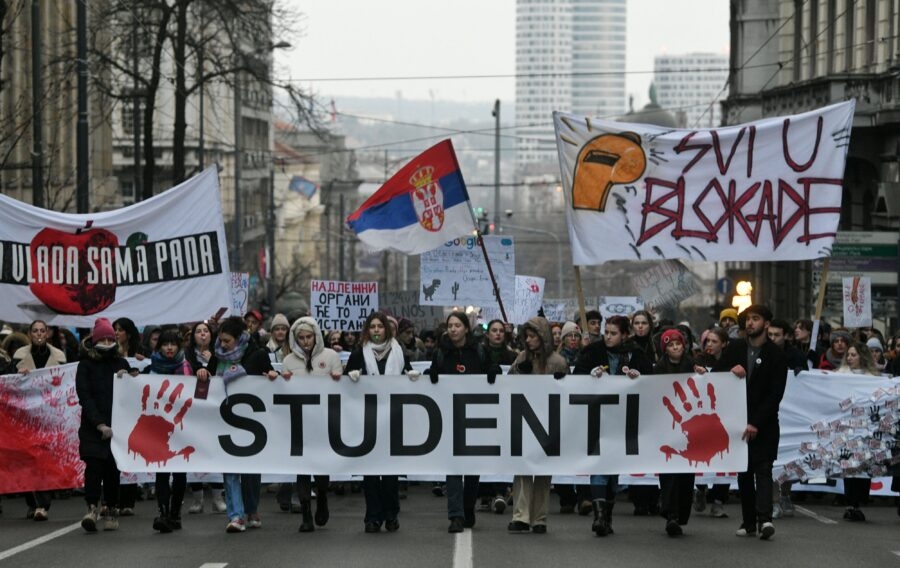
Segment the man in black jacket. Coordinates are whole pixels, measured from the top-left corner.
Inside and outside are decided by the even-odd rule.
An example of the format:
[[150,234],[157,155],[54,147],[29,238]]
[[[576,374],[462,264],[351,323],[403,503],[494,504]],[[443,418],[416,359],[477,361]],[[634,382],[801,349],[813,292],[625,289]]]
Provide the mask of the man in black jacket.
[[772,523],[773,502],[772,465],[777,456],[780,432],[778,417],[779,406],[785,390],[788,368],[784,351],[768,340],[767,329],[772,319],[772,312],[764,305],[753,305],[744,310],[746,339],[733,340],[727,347],[714,370],[719,371],[730,371],[746,380],[748,423],[741,438],[748,442],[749,460],[747,471],[738,474],[738,482],[742,508],[742,524],[736,532],[736,536],[754,536],[758,534],[761,539],[769,539],[776,532]]

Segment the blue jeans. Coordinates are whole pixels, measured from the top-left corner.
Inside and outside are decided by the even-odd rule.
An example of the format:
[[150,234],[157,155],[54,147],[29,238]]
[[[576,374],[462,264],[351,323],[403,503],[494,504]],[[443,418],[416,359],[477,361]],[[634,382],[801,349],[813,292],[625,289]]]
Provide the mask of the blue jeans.
[[396,519],[400,511],[399,494],[399,481],[398,476],[363,476],[363,490],[366,503],[365,522],[381,524],[386,521]]
[[618,475],[590,475],[590,487],[592,499],[604,499],[608,501],[613,501],[618,490]]
[[446,489],[448,508],[448,519],[464,518],[466,509],[474,513],[475,504],[478,496],[479,476],[465,476],[453,475],[446,477]]
[[261,474],[233,474],[225,473],[223,477],[225,492],[226,512],[229,519],[242,518],[247,514],[257,514],[260,499],[261,479]]

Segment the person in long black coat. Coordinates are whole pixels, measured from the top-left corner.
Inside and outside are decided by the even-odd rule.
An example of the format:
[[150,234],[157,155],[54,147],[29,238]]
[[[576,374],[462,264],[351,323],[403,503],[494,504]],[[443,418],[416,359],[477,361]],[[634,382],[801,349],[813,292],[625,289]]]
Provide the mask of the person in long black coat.
[[758,533],[761,539],[769,539],[776,532],[772,523],[773,500],[772,466],[777,456],[780,435],[778,411],[785,390],[788,367],[784,351],[768,340],[767,329],[773,315],[766,306],[754,304],[744,310],[746,339],[739,339],[731,341],[713,371],[730,371],[744,378],[746,382],[748,423],[742,437],[748,442],[749,460],[747,471],[738,474],[738,481],[742,510],[742,524],[736,534],[740,536],[754,536]]
[[85,354],[79,362],[76,372],[76,391],[81,410],[81,422],[79,430],[79,455],[85,463],[84,488],[88,510],[80,523],[86,532],[97,532],[99,519],[101,493],[105,501],[106,511],[103,521],[103,530],[114,530],[118,529],[119,483],[120,472],[111,451],[110,442],[114,434],[111,425],[114,377],[120,372],[129,371],[130,365],[117,351],[114,329],[107,318],[97,318],[91,336],[84,341]]
[[[429,374],[433,383],[437,382],[440,375],[483,374],[490,372],[494,379],[500,370],[498,365],[490,365],[485,348],[473,336],[469,319],[465,312],[455,311],[446,318],[447,332],[441,336],[432,358]],[[478,495],[480,478],[476,475],[447,475],[446,480],[449,525],[448,532],[453,533],[463,532],[463,528],[472,528],[475,524],[475,505]]]

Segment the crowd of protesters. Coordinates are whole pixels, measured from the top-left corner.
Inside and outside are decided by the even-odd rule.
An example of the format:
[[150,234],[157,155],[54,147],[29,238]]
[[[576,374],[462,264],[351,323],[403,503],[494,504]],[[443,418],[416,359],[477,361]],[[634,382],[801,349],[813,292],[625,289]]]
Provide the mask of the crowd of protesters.
[[[823,321],[816,344],[811,345],[813,321],[802,319],[792,322],[775,317],[765,306],[753,305],[739,313],[727,308],[706,329],[694,330],[684,323],[656,320],[647,310],[604,320],[596,309],[586,313],[587,330],[574,321],[552,322],[539,315],[517,328],[497,319],[480,325],[464,312],[453,312],[436,329],[418,330],[412,321],[378,311],[367,316],[360,333],[321,329],[309,314],[274,314],[266,329],[261,312],[252,309],[246,316],[181,325],[146,326],[141,333],[131,320],[98,318],[91,329],[68,330],[37,320],[19,329],[4,324],[0,338],[0,374],[21,374],[77,360],[76,390],[81,409],[79,449],[85,468],[84,495],[88,507],[81,524],[86,532],[117,529],[120,516],[132,515],[141,487],[119,483],[120,473],[110,450],[113,376],[139,373],[196,376],[199,386],[214,380],[229,381],[247,374],[272,378],[320,374],[335,380],[359,381],[365,375],[405,375],[415,381],[422,375],[411,363],[429,362],[424,373],[433,384],[457,374],[480,374],[493,384],[498,374],[551,376],[558,380],[568,375],[623,375],[638,381],[655,374],[729,372],[747,380],[748,423],[742,435],[749,446],[748,468],[737,476],[741,521],[736,535],[772,538],[775,518],[792,515],[791,483],[774,484],[771,473],[779,442],[778,410],[788,370],[822,369],[846,374],[900,375],[900,335],[886,340],[877,329],[830,329]],[[509,532],[546,533],[551,489],[551,477],[515,475],[512,483],[480,483],[478,475],[451,476],[433,486],[434,495],[446,496],[450,534],[475,526],[477,511],[501,514],[512,504]],[[260,527],[261,475],[223,473],[223,485],[188,484],[185,473],[157,473],[155,487],[159,513],[151,527],[162,534],[181,529],[183,504],[192,515],[204,512],[204,488],[212,494],[213,511],[227,513],[226,531],[233,534]],[[663,516],[665,533],[673,537],[681,536],[693,510],[725,519],[729,485],[694,486],[694,474],[660,474],[659,486],[639,485],[627,488],[635,515]],[[591,531],[601,538],[613,534],[613,511],[620,488],[617,475],[591,475],[589,485],[556,485],[560,513],[592,514]],[[295,483],[283,483],[277,497],[280,508],[301,514],[300,532],[311,532],[329,522],[328,492],[344,490],[326,476],[298,473]],[[364,476],[361,487],[365,497],[364,531],[370,533],[399,531],[401,483],[398,475]],[[844,479],[845,520],[865,521],[861,507],[869,497],[869,478]],[[25,495],[28,519],[48,520],[54,492],[35,491]],[[128,361],[145,359],[150,363],[140,372]]]

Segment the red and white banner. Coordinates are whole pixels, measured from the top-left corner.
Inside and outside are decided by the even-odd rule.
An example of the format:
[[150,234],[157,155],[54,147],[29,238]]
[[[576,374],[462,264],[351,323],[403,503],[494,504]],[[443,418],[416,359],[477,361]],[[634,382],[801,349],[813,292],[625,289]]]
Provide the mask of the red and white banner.
[[558,381],[549,376],[500,376],[492,386],[481,376],[445,376],[436,385],[403,377],[361,377],[359,382],[317,376],[273,381],[249,375],[229,383],[227,400],[221,381],[213,379],[207,400],[193,399],[195,379],[175,376],[144,375],[117,379],[114,390],[113,451],[120,468],[130,471],[218,471],[263,473],[412,474],[553,474],[711,471],[733,472],[745,466],[748,454],[740,436],[746,424],[744,383],[728,373],[691,377],[684,375],[647,376],[633,381],[623,377],[570,376]]
[[76,363],[53,368],[33,371],[26,375],[0,375],[0,488],[0,494],[39,490],[67,489],[82,486],[84,465],[79,456],[78,430],[80,423],[80,408],[75,389]]
[[679,258],[700,261],[761,261],[810,259],[829,256],[840,216],[843,175],[855,104],[853,100],[799,115],[764,119],[747,124],[711,129],[681,130],[648,125],[606,121],[557,112],[553,113],[574,265],[595,265],[611,260],[654,260]]
[[842,290],[843,320],[844,326],[850,328],[867,327],[872,325],[872,312],[871,279],[867,277],[854,276],[842,278]]
[[69,214],[37,208],[0,194],[0,297],[0,321],[23,323],[41,319],[52,325],[90,327],[99,316],[108,318],[129,317],[139,325],[163,323],[177,317],[179,322],[203,320],[232,305],[229,267],[216,168],[212,167],[168,191],[123,209],[85,214]]

